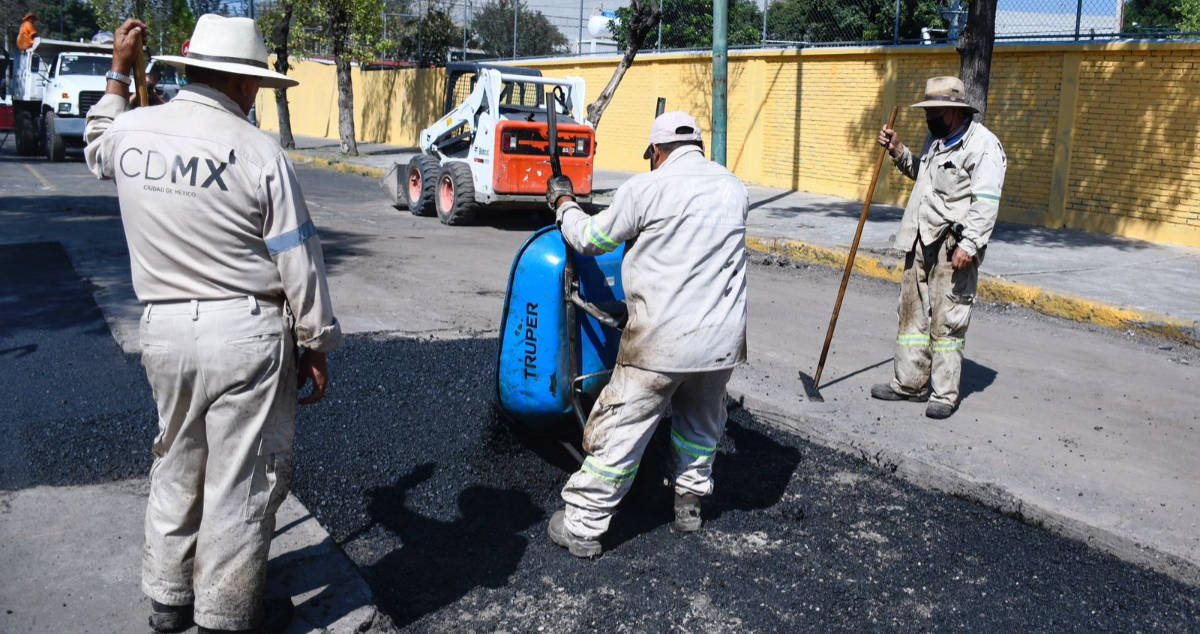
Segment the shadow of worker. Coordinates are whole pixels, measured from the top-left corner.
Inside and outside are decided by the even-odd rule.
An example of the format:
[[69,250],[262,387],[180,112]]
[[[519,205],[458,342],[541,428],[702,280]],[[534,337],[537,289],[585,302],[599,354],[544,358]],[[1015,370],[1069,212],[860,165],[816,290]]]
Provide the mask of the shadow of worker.
[[[716,521],[727,512],[769,509],[781,501],[802,458],[799,448],[780,443],[758,429],[762,426],[754,420],[754,416],[735,403],[731,403],[724,436],[717,447],[717,455],[713,465],[714,490],[712,495],[704,500],[701,513],[705,523]],[[676,457],[670,438],[670,420],[663,419],[645,453],[635,482],[630,492],[622,502],[605,539],[606,548],[615,546],[673,520],[674,487],[664,485],[673,479]]]
[[544,512],[523,492],[480,486],[469,487],[458,495],[458,517],[449,521],[426,517],[406,506],[406,494],[433,476],[435,465],[427,463],[417,467],[390,486],[368,491],[368,510],[371,520],[399,536],[403,545],[383,557],[367,569],[380,606],[400,628],[412,623],[424,615],[451,604],[477,586],[496,588],[506,585],[528,546],[528,541],[520,532],[543,519]]

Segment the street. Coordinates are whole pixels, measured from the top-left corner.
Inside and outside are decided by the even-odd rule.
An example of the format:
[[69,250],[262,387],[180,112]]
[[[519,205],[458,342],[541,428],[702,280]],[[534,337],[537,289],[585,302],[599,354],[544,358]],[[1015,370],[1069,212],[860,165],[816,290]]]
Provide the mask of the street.
[[[349,340],[330,360],[332,380],[326,400],[302,410],[297,429],[295,494],[358,568],[393,625],[408,631],[942,631],[1194,631],[1200,621],[1200,588],[1105,552],[1059,533],[1079,534],[1070,517],[1112,539],[1156,544],[1140,563],[1166,558],[1156,569],[1184,569],[1196,552],[1197,533],[1172,529],[1197,517],[1196,389],[1200,352],[1187,346],[1069,323],[1021,309],[979,305],[968,341],[963,410],[944,424],[925,420],[921,405],[871,402],[865,390],[888,377],[895,330],[895,286],[860,278],[851,282],[823,388],[827,404],[806,403],[796,373],[814,366],[840,274],[755,256],[750,272],[750,362],[735,373],[729,425],[715,465],[716,496],[705,505],[703,531],[683,536],[669,531],[671,490],[661,485],[670,444],[660,432],[596,562],[578,561],[548,541],[544,529],[573,463],[553,438],[532,437],[498,417],[493,408],[497,326],[512,255],[540,221],[537,213],[486,214],[476,227],[452,227],[392,209],[372,180],[302,166],[297,169],[325,250],[335,308]],[[137,353],[137,317],[114,186],[91,178],[77,158],[60,164],[16,157],[9,143],[0,154],[0,368],[1,373],[0,516],[8,512],[3,496],[29,487],[95,484],[145,479],[156,421]],[[912,456],[1003,487],[1028,505],[978,504],[935,477],[919,488],[917,468],[896,462],[895,455]],[[818,426],[846,442],[809,442]],[[12,620],[12,631],[26,631],[28,621]],[[1038,509],[1061,509],[1051,522]]]

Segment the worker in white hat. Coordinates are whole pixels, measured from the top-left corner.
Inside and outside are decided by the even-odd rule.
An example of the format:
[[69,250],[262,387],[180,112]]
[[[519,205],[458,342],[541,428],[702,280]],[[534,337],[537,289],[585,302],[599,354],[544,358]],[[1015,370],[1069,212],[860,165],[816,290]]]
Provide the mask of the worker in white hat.
[[622,281],[629,313],[611,380],[600,394],[585,427],[583,445],[588,456],[561,492],[567,506],[554,514],[547,528],[551,539],[577,557],[596,557],[603,551],[599,540],[608,528],[615,507],[630,488],[647,444],[668,405],[672,409],[671,436],[677,463],[672,482],[675,494],[673,529],[684,533],[701,528],[700,499],[713,491],[712,466],[726,421],[725,389],[733,368],[746,359],[746,271],[745,228],[749,194],[739,179],[722,166],[706,159],[697,122],[685,112],[666,112],[654,120],[644,157],[650,159],[653,171],[633,177],[616,190],[612,206],[590,217],[575,203],[571,182],[565,176],[550,179],[547,197],[558,218],[562,233],[572,248],[588,256],[608,252],[629,241],[622,265]]
[[998,138],[982,124],[972,120],[977,109],[968,103],[963,82],[955,77],[933,77],[926,84],[926,99],[911,106],[924,109],[929,132],[919,158],[903,144],[894,129],[883,127],[877,141],[888,150],[898,171],[915,181],[893,247],[906,253],[899,306],[899,328],[894,354],[894,375],[890,383],[873,385],[871,396],[883,400],[927,401],[926,416],[941,420],[954,414],[960,403],[959,389],[965,337],[976,292],[979,267],[997,219],[1007,160]]
[[186,70],[189,82],[170,103],[126,112],[130,71],[147,26],[129,19],[116,32],[106,94],[88,113],[85,131],[87,166],[97,177],[115,180],[129,252],[134,291],[144,308],[140,326],[142,360],[159,412],[159,433],[153,444],[141,587],[152,601],[151,627],[157,631],[180,631],[196,623],[201,631],[280,631],[291,617],[291,603],[285,599],[264,607],[263,592],[276,510],[290,489],[298,385],[314,384],[305,404],[322,399],[328,378],[326,354],[340,345],[342,334],[331,305],[321,246],[289,158],[275,141],[245,119],[260,87],[288,87],[298,82],[267,69],[267,49],[253,20],[204,14],[197,22],[187,55],[155,58]]

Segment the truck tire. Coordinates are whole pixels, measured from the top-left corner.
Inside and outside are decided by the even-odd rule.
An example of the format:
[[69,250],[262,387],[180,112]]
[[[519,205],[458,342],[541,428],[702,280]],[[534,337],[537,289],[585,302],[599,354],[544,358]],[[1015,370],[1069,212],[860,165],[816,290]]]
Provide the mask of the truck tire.
[[62,137],[57,134],[55,122],[57,117],[53,112],[47,112],[44,116],[44,128],[45,132],[44,147],[47,159],[52,162],[62,162],[65,158],[65,143]]
[[473,221],[480,207],[475,198],[475,191],[470,167],[465,163],[454,161],[443,165],[437,180],[437,189],[435,197],[437,214],[442,223],[448,225],[464,225]]
[[429,216],[434,214],[434,194],[440,167],[438,160],[431,156],[422,154],[415,157],[410,161],[406,177],[401,181],[402,193],[406,200],[408,208],[413,215],[420,216]]
[[30,156],[38,153],[38,138],[36,120],[33,112],[26,108],[16,106],[14,124],[15,132],[16,150],[19,155]]

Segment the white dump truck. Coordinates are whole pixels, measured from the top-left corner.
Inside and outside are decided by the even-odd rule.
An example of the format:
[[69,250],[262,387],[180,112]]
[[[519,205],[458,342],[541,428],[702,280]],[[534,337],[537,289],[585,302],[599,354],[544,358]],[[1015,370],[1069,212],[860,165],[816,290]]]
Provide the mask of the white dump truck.
[[112,44],[62,41],[41,38],[37,40],[32,48],[17,55],[13,61],[11,91],[17,152],[23,155],[45,154],[50,161],[62,161],[68,146],[81,146],[86,113],[103,96],[106,86],[104,75],[111,67]]

